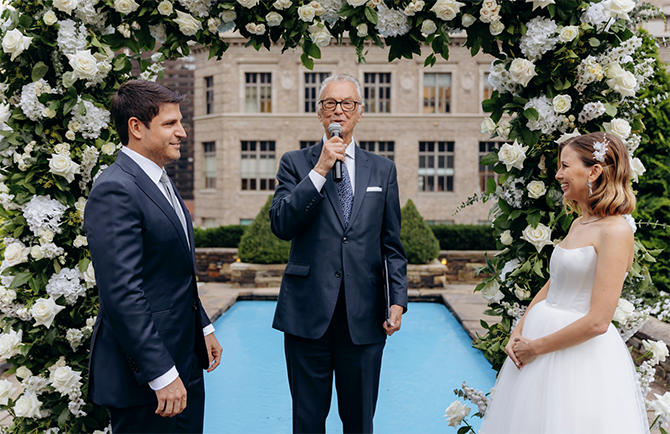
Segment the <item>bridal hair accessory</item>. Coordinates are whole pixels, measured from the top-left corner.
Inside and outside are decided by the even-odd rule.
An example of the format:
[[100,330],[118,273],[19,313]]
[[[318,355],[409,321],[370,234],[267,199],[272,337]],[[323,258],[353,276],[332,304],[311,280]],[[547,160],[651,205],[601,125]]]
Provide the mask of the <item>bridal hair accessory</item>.
[[603,134],[603,142],[596,141],[593,145],[594,150],[593,155],[594,155],[594,159],[602,163],[606,162],[605,161],[605,155],[608,149],[608,145],[611,143],[607,139],[605,134]]
[[590,197],[593,193],[593,188],[592,181],[590,180],[588,180],[587,183],[589,190],[589,195]]

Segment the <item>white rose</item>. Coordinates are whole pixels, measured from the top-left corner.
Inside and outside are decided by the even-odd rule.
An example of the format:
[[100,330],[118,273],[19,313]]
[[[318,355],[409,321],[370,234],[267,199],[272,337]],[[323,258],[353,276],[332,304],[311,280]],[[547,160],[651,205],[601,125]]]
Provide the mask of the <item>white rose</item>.
[[68,14],[69,15],[71,15],[72,10],[74,10],[78,4],[80,0],[54,0],[53,2],[53,6],[57,9]]
[[235,20],[237,17],[236,12],[233,10],[225,10],[227,11],[223,11],[220,15],[221,20],[225,23],[231,22]]
[[68,394],[72,388],[77,388],[79,382],[81,378],[80,372],[72,370],[72,368],[68,366],[61,366],[51,372],[50,377],[50,382],[51,386],[63,395]]
[[24,366],[20,366],[16,371],[16,376],[22,379],[28,378],[29,377],[33,375],[31,371],[26,367]]
[[611,122],[607,123],[603,123],[603,127],[605,128],[606,132],[613,134],[624,140],[628,138],[631,132],[631,126],[627,121],[623,119],[619,119],[615,118]]
[[56,154],[63,155],[69,155],[70,153],[70,148],[69,144],[65,143],[60,143],[54,146],[54,151]]
[[467,28],[468,27],[475,23],[476,19],[473,15],[469,14],[465,13],[467,14],[463,14],[461,18],[462,22],[462,25]]
[[35,326],[44,325],[47,329],[50,328],[55,317],[65,307],[58,305],[51,297],[48,299],[41,298],[36,301],[30,309],[30,313],[35,320]]
[[640,176],[642,176],[646,171],[646,169],[640,159],[636,157],[635,158],[629,157],[629,161],[631,168],[632,175],[632,179],[636,182],[638,182]]
[[315,16],[316,10],[310,5],[305,5],[298,8],[298,15],[301,20],[307,22],[312,22]]
[[19,353],[22,346],[22,335],[23,331],[19,330],[17,333],[14,329],[10,329],[9,333],[4,333],[0,335],[0,357],[4,359],[8,359]]
[[76,54],[68,54],[69,62],[70,65],[73,69],[73,80],[82,79],[91,79],[95,77],[98,71],[98,68],[96,58],[91,53],[91,49],[83,51],[77,51]]
[[634,96],[637,85],[637,81],[634,75],[630,72],[625,70],[618,64],[615,64],[609,68],[606,75],[610,79],[606,81],[610,88],[618,92],[623,96]]
[[14,412],[17,417],[29,417],[35,419],[41,418],[41,413],[40,408],[42,404],[38,399],[35,393],[27,392],[17,400],[14,407]]
[[39,260],[43,258],[45,256],[44,255],[40,246],[35,245],[31,247],[30,252],[30,256],[32,256],[35,260]]
[[628,320],[633,314],[635,309],[633,304],[628,301],[624,299],[619,299],[615,312],[613,316],[613,320],[620,324],[620,325],[625,324]]
[[180,30],[184,35],[189,36],[196,35],[197,31],[202,30],[202,26],[201,22],[190,15],[182,12],[176,9],[176,11],[178,18],[173,21],[178,24]]
[[114,144],[110,142],[109,142],[101,146],[101,152],[106,155],[110,155],[114,154],[116,148]]
[[350,6],[354,7],[358,7],[366,4],[367,0],[347,0],[347,2]]
[[534,180],[527,185],[528,195],[530,198],[537,199],[544,195],[546,192],[546,188],[544,182],[540,181]]
[[558,95],[553,98],[552,102],[553,108],[556,113],[565,113],[571,109],[571,105],[572,99],[570,95]]
[[50,172],[56,175],[62,176],[70,183],[74,180],[74,176],[79,173],[79,165],[75,163],[71,160],[69,156],[54,154],[49,160]]
[[259,4],[259,0],[237,0],[240,5],[246,8],[252,8]]
[[273,11],[268,13],[265,17],[266,20],[269,27],[273,27],[278,26],[280,25],[283,19],[282,15],[276,12]]
[[82,276],[86,284],[87,289],[88,288],[92,288],[96,284],[94,268],[91,261],[84,273],[82,273]]
[[40,242],[43,243],[48,243],[52,242],[54,237],[54,233],[52,231],[45,229],[41,229],[38,231],[38,235],[40,238]]
[[57,15],[50,9],[43,15],[43,20],[46,25],[50,26],[58,22]]
[[73,246],[79,248],[88,245],[86,236],[78,235],[77,236],[73,242]]
[[496,123],[490,118],[492,117],[486,117],[482,122],[480,127],[481,129],[481,133],[491,135],[489,134],[493,134],[496,131],[497,127]]
[[642,343],[646,352],[652,352],[652,363],[657,364],[660,362],[665,361],[669,353],[667,346],[663,341],[655,341],[643,340]]
[[455,401],[445,410],[445,417],[448,421],[448,425],[455,427],[459,426],[462,422],[465,417],[467,417],[471,410],[469,407],[465,406],[459,401]]
[[174,10],[171,2],[167,0],[163,0],[158,4],[157,9],[160,14],[164,16],[171,16]]
[[10,190],[9,189],[4,182],[0,182],[0,193],[9,193]]
[[309,27],[310,39],[319,47],[324,47],[329,45],[332,36],[328,30],[323,24],[319,23],[315,23]]
[[511,63],[509,71],[511,77],[513,81],[525,87],[533,77],[537,75],[534,63],[526,59],[520,58],[515,58]]
[[534,246],[539,253],[545,245],[553,245],[553,242],[551,240],[551,231],[548,227],[541,223],[539,223],[536,229],[529,225],[523,230],[521,238],[528,242]]
[[292,4],[291,0],[277,0],[273,3],[273,7],[278,10],[282,10],[290,8]]
[[511,231],[510,230],[506,230],[500,234],[500,240],[502,244],[506,245],[510,245],[513,243],[513,239],[511,235]]
[[427,35],[432,34],[437,30],[437,27],[434,21],[430,20],[425,20],[422,22],[421,31],[422,33]]
[[12,396],[18,389],[9,381],[2,379],[4,380],[0,380],[0,404],[7,406],[9,400]]
[[558,38],[561,42],[565,43],[569,42],[573,40],[579,36],[579,26],[565,26],[560,30]]
[[554,141],[558,144],[560,144],[575,137],[577,137],[581,135],[576,127],[573,132],[569,133],[565,133],[558,139]]
[[11,114],[11,106],[8,104],[0,104],[0,128],[1,130],[7,120]]
[[499,136],[505,140],[507,140],[510,132],[511,132],[511,123],[507,120],[501,120],[498,125],[496,131]]
[[455,0],[437,0],[434,6],[430,10],[435,13],[437,17],[445,21],[451,21],[459,14],[461,6],[462,7],[466,5]]
[[30,249],[26,248],[23,244],[16,242],[6,247],[4,254],[4,258],[3,263],[4,268],[8,267],[12,267],[17,265],[28,261],[28,254],[30,253]]
[[265,32],[265,25],[263,24],[248,23],[245,27],[247,31],[253,34],[260,35],[264,34]]
[[492,23],[500,20],[500,17],[498,13],[500,9],[499,5],[497,9],[489,9],[482,7],[480,11],[480,20],[484,23]]
[[132,0],[114,0],[114,7],[116,11],[120,13],[127,14],[131,13],[138,9],[139,4]]
[[482,297],[486,299],[490,303],[497,303],[504,298],[504,294],[500,290],[500,285],[498,281],[494,279],[486,283],[484,287],[482,288],[481,293]]
[[607,0],[602,3],[605,13],[614,18],[629,20],[628,12],[631,12],[634,8],[637,3],[633,0]]
[[523,163],[526,157],[525,153],[529,146],[523,146],[516,141],[511,145],[507,143],[503,144],[498,154],[499,161],[503,163],[506,167],[507,171],[510,171],[512,167],[519,169],[519,170],[523,169]]
[[32,41],[32,37],[27,37],[22,34],[17,28],[7,32],[4,37],[2,43],[3,51],[7,54],[11,54],[10,60],[14,61],[16,57],[20,55],[24,50],[28,48]]
[[356,29],[357,31],[357,36],[360,37],[366,37],[368,34],[368,28],[367,24],[363,23],[361,24],[359,24]]
[[529,290],[526,290],[522,288],[518,285],[514,284],[515,290],[514,288],[514,293],[516,297],[520,300],[524,300],[530,298],[531,294]]
[[75,133],[73,130],[69,130],[65,133],[65,137],[69,140],[74,141],[76,137]]
[[659,396],[658,394],[654,394],[657,399],[649,404],[655,410],[655,416],[670,417],[670,392],[665,392],[664,396]]
[[505,28],[505,27],[501,20],[499,20],[492,22],[489,26],[489,30],[491,34],[491,35],[495,36],[501,34]]
[[50,119],[55,117],[57,113],[55,110],[47,107],[45,107],[42,112],[42,116],[46,118],[50,118]]

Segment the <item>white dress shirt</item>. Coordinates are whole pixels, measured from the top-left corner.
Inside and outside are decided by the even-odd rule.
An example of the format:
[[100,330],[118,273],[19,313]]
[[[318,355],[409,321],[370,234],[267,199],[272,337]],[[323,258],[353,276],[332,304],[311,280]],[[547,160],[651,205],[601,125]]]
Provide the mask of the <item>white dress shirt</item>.
[[[352,191],[352,197],[355,191],[355,141],[352,136],[351,143],[347,145],[345,152],[346,153],[345,162],[351,183]],[[325,184],[326,179],[314,170],[312,169],[309,174],[309,176],[313,183],[316,189],[320,192]],[[324,133],[323,141],[324,143],[328,140]]]
[[[120,150],[134,161],[156,185],[163,194],[172,208],[168,194],[165,187],[160,181],[164,169],[159,166],[154,162],[138,153],[125,146]],[[162,389],[174,381],[179,375],[175,365],[169,371],[157,378],[149,382],[149,386],[154,390]],[[206,336],[216,331],[211,323],[203,328],[203,334]]]

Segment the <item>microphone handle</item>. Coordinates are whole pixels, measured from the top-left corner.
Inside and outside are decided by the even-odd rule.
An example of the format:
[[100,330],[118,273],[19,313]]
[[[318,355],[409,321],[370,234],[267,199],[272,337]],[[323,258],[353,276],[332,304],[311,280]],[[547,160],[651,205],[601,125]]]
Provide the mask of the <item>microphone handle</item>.
[[338,183],[342,181],[342,162],[339,160],[337,160],[332,168],[333,180]]

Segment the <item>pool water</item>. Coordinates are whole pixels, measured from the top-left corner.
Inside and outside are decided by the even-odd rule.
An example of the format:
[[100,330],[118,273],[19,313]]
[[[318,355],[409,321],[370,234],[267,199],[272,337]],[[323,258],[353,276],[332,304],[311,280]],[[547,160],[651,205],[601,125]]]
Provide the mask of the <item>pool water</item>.
[[[472,347],[470,338],[446,307],[436,303],[409,303],[408,312],[403,316],[402,329],[387,340],[383,357],[378,404],[374,422],[375,432],[384,434],[403,433],[456,433],[455,429],[447,425],[444,415],[446,407],[457,398],[453,392],[465,380],[469,386],[487,392],[495,384],[495,373],[481,353]],[[215,324],[216,336],[224,349],[221,365],[213,372],[205,374],[206,399],[205,418],[205,433],[250,434],[291,432],[291,402],[283,349],[283,333],[271,328],[276,301],[238,301]],[[338,417],[336,397],[334,395],[327,422],[327,433],[342,433],[342,427]],[[471,418],[473,426],[478,430],[481,419]],[[477,411],[475,406],[470,414]]]

